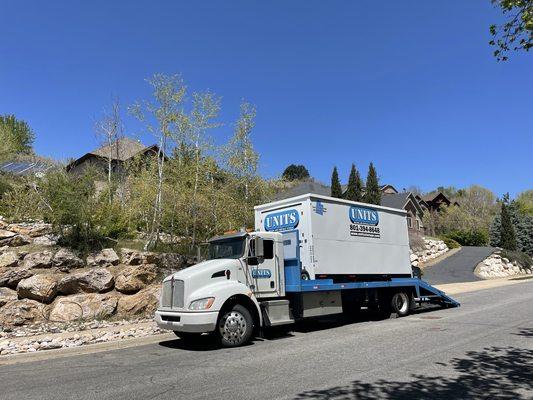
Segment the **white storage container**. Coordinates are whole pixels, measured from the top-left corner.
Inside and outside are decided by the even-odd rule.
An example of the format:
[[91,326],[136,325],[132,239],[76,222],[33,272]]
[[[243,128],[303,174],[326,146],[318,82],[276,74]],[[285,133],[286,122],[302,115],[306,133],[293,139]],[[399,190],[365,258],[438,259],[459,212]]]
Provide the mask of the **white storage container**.
[[317,275],[383,275],[403,277],[412,276],[409,254],[409,242],[405,210],[396,209],[355,202],[320,195],[307,194],[262,205],[255,206],[255,226],[258,231],[298,231],[300,242],[300,258],[303,270],[307,271],[312,280]]

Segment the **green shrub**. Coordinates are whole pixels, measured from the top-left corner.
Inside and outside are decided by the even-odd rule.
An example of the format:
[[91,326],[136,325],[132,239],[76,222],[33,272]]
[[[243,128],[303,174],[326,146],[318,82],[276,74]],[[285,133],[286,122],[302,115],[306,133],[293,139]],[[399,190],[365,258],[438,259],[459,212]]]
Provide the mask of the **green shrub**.
[[461,247],[460,243],[453,239],[445,236],[440,237],[440,239],[446,244],[449,249],[452,249]]
[[524,267],[528,267],[529,268],[533,266],[533,261],[532,257],[531,257],[525,253],[518,251],[513,251],[505,250],[505,249],[501,251],[501,256],[508,259],[512,262],[515,261]]
[[95,180],[99,177],[91,169],[82,174],[69,174],[63,171],[53,172],[49,174],[41,181],[38,189],[44,206],[42,207],[44,220],[51,223],[54,229],[61,237],[61,244],[76,248],[82,251],[89,251],[97,248],[106,247],[115,243],[117,238],[128,236],[128,220],[124,208],[117,202],[110,202],[105,193],[98,195],[95,186]]
[[469,231],[455,231],[445,235],[446,238],[451,239],[463,246],[483,246],[487,244],[489,239],[488,234],[481,230],[474,229]]

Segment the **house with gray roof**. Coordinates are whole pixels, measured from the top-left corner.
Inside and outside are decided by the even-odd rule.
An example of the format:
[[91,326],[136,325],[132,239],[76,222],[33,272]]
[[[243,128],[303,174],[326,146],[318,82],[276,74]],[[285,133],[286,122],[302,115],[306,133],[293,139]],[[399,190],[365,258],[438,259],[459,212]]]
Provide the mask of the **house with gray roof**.
[[412,192],[399,192],[401,193],[386,194],[382,194],[381,201],[381,205],[384,206],[394,208],[403,209],[407,211],[407,225],[410,234],[417,234],[421,235],[425,232],[423,221],[424,210]]
[[66,168],[68,172],[76,174],[84,171],[90,166],[102,171],[107,172],[109,158],[111,159],[112,171],[116,173],[122,171],[127,162],[136,158],[144,159],[156,156],[158,152],[158,145],[146,146],[139,141],[127,137],[123,137],[109,145],[105,145],[85,154],[79,158],[69,163]]

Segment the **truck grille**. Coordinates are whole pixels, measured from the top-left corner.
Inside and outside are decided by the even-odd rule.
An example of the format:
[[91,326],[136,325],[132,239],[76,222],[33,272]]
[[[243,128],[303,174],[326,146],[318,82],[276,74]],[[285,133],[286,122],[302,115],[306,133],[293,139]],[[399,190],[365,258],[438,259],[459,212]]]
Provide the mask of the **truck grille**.
[[183,308],[184,304],[184,282],[181,280],[169,280],[164,282],[163,283],[161,298],[161,306],[169,308]]

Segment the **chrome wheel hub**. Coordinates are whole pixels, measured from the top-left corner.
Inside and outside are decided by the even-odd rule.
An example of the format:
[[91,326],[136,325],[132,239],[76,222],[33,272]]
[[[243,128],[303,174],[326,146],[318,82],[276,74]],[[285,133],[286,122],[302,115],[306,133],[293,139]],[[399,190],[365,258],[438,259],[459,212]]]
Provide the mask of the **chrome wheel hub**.
[[406,312],[409,305],[409,300],[407,296],[403,293],[397,293],[394,297],[394,298],[396,309],[403,313]]
[[237,343],[241,341],[247,329],[247,325],[246,320],[240,312],[236,311],[232,311],[224,315],[225,316],[220,320],[219,329],[220,333],[225,340],[231,343]]

